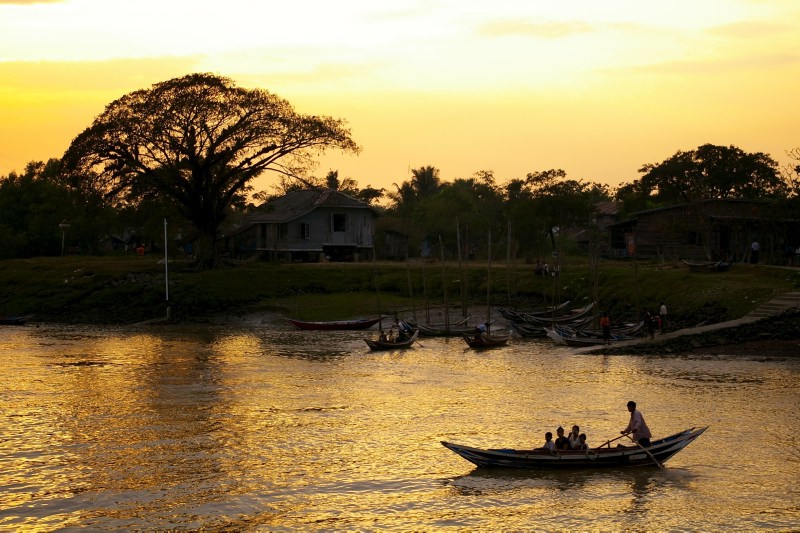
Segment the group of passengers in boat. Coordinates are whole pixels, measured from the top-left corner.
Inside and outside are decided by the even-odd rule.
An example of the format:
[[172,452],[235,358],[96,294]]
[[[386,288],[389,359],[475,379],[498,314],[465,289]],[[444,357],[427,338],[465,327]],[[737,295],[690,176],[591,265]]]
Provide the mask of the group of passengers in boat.
[[551,451],[562,450],[588,450],[589,447],[586,441],[587,438],[585,433],[580,433],[579,425],[574,425],[568,437],[564,435],[564,428],[560,426],[556,429],[557,437],[554,442],[552,432],[546,432],[544,445],[541,449],[546,449]]
[[402,321],[395,317],[394,322],[388,333],[381,329],[379,333],[379,341],[384,342],[403,342],[409,340],[413,335],[413,329],[406,322]]
[[[554,441],[553,436],[551,432],[545,432],[545,442],[541,449],[548,450],[553,452],[565,450],[590,450],[586,440],[587,438],[585,433],[580,433],[580,429],[578,425],[574,425],[568,437],[564,435],[564,428],[560,426],[556,429],[557,437]],[[640,446],[648,448],[651,444],[650,439],[652,436],[650,430],[645,422],[641,412],[636,409],[636,403],[630,400],[627,404],[627,408],[630,413],[630,420],[626,428],[620,432],[623,436],[631,435],[631,440]]]

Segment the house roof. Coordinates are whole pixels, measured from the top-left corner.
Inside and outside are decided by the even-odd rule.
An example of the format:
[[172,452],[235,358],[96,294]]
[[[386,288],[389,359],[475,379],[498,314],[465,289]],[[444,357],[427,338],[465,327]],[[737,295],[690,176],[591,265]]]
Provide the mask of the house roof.
[[681,209],[695,205],[717,203],[739,204],[762,205],[768,205],[771,203],[769,200],[753,199],[721,198],[712,198],[699,201],[695,203],[687,203],[675,204],[667,206],[640,211],[633,214],[634,218],[644,214],[648,214],[656,212]]
[[602,202],[595,203],[595,208],[597,213],[601,215],[617,215],[621,209],[622,205],[622,202],[606,201]]
[[296,219],[320,207],[356,209],[368,209],[374,213],[373,209],[367,204],[333,189],[327,188],[316,189],[296,190],[290,192],[284,196],[271,200],[259,208],[259,212],[250,217],[251,223],[285,223]]
[[[607,228],[621,228],[634,225],[639,218],[654,213],[663,212],[682,209],[694,205],[716,203],[745,204],[756,205],[770,205],[770,200],[748,199],[731,199],[714,198],[699,201],[695,204],[685,203],[672,205],[635,212],[630,218],[608,225]],[[744,219],[753,217],[727,215],[725,218],[734,219]],[[712,218],[723,218],[723,216],[715,215],[706,215]]]

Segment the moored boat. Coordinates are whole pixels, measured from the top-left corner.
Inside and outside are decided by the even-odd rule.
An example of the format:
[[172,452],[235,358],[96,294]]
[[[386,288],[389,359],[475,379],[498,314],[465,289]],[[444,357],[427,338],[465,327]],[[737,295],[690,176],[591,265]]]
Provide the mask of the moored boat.
[[476,334],[464,334],[463,337],[469,347],[479,349],[490,348],[504,346],[507,344],[511,334],[505,333],[495,333],[481,332]]
[[453,324],[423,324],[410,320],[405,321],[411,328],[419,330],[421,336],[440,337],[458,336],[476,331],[474,327],[466,325],[469,319],[467,318]]
[[33,315],[18,316],[12,315],[13,316],[5,315],[0,315],[0,325],[24,325]]
[[301,330],[358,330],[370,328],[379,322],[380,318],[359,319],[351,320],[327,321],[303,321],[282,317],[284,321]]
[[709,426],[697,428],[694,427],[664,438],[653,440],[647,449],[637,445],[629,446],[611,447],[610,442],[607,447],[592,448],[588,450],[562,450],[552,451],[544,449],[483,449],[441,441],[441,444],[463,458],[479,467],[490,468],[553,469],[590,469],[606,467],[627,467],[660,466],[700,436]]
[[731,262],[722,261],[700,262],[691,262],[684,260],[681,261],[693,272],[723,272],[729,270],[731,266]]
[[566,301],[556,306],[550,306],[532,309],[522,310],[514,310],[506,308],[498,308],[498,311],[503,318],[513,323],[524,323],[527,317],[535,316],[544,318],[561,316],[571,301]]
[[379,351],[410,348],[417,339],[420,331],[414,331],[411,337],[402,340],[392,339],[394,340],[386,339],[374,339],[364,338],[365,341],[371,350]]
[[534,326],[541,326],[557,324],[563,324],[565,325],[581,323],[586,317],[590,316],[595,304],[591,303],[579,309],[574,309],[568,313],[555,317],[551,317],[528,315],[519,315],[518,320],[513,322],[518,323]]

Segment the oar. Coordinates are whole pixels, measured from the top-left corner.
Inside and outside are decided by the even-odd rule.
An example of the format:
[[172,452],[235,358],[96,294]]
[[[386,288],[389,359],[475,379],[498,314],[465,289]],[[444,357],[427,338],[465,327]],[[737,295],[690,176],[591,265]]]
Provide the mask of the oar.
[[652,459],[655,464],[659,466],[659,468],[664,469],[665,467],[654,457],[652,453],[643,446],[637,441],[633,439],[634,438],[629,435],[631,434],[626,434],[630,439],[633,442],[645,452]]
[[[424,348],[424,346],[419,342],[417,338],[415,338],[414,341],[417,344],[421,347]],[[418,331],[414,334],[418,337],[419,333]]]
[[610,443],[620,439],[624,437],[626,435],[622,435],[620,436],[609,440],[604,443],[597,448],[602,448],[602,447],[610,444]]

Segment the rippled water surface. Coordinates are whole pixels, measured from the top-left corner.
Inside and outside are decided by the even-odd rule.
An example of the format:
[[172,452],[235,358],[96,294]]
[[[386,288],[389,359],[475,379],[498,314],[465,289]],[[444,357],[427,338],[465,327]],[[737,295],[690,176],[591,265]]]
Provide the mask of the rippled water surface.
[[[709,357],[579,356],[548,342],[519,339],[505,348],[484,352],[467,351],[461,339],[421,339],[421,345],[403,352],[368,352],[361,332],[305,332],[246,326],[119,328],[41,326],[0,328],[0,350],[4,363],[0,383],[0,529],[27,529],[328,530],[617,530],[786,530],[800,527],[800,453],[796,432],[800,403],[800,359]],[[477,469],[440,445],[440,439],[489,448],[538,446],[545,431],[578,423],[594,445],[619,435],[628,418],[624,403],[635,398],[656,437],[695,426],[710,425],[709,431],[667,463],[667,469],[540,473]]]

